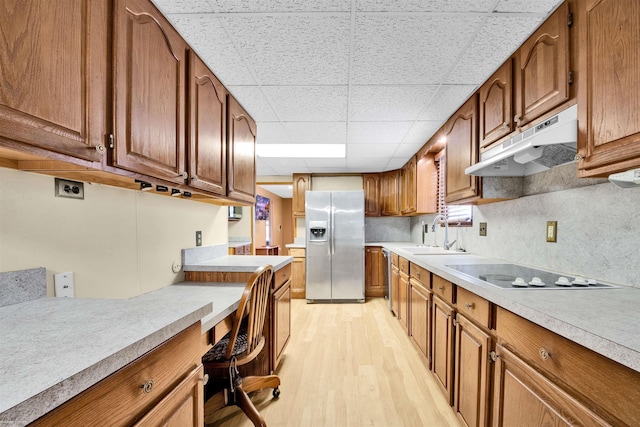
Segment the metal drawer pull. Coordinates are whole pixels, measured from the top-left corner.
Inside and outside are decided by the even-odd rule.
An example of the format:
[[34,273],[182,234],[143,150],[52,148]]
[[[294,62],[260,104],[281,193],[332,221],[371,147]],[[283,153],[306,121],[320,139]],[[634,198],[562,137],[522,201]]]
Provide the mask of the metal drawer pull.
[[207,385],[209,380],[209,376],[208,374],[204,374],[203,378],[200,379],[200,381],[202,381],[205,386]]
[[437,289],[441,291],[445,290],[444,289],[444,287],[442,286],[438,286],[438,288]]
[[540,348],[539,350],[539,354],[542,360],[545,361],[550,357],[550,355],[544,348]]
[[152,380],[148,380],[148,381],[140,386],[140,388],[142,388],[145,394],[146,393],[150,393],[152,390],[154,385],[154,381]]
[[468,309],[474,309],[475,307],[475,303],[468,303],[464,306]]

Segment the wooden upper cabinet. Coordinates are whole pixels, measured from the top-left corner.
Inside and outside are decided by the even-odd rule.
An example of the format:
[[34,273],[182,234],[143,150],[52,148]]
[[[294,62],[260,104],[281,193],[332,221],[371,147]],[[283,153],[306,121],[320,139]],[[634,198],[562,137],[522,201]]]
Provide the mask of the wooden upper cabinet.
[[227,164],[228,170],[228,196],[233,199],[246,202],[255,203],[255,176],[256,172],[255,165],[255,156],[256,126],[254,121],[235,99],[229,95],[228,98],[228,129],[228,160]]
[[376,217],[381,215],[380,186],[380,174],[363,174],[363,182],[365,202],[365,216],[369,216]]
[[292,202],[293,206],[292,209],[294,217],[305,217],[305,193],[307,190],[311,190],[311,174],[293,174],[293,185]]
[[568,100],[570,96],[569,85],[570,81],[569,40],[569,8],[566,1],[556,10],[520,48],[515,55],[515,112],[514,121],[516,126],[521,127],[544,114]]
[[185,130],[186,62],[188,45],[154,6],[147,0],[116,0],[114,8],[114,129],[115,143],[112,161],[113,166],[180,184],[185,183]]
[[477,94],[474,94],[449,120],[445,126],[446,145],[445,150],[446,161],[445,174],[445,199],[446,203],[471,201],[480,196],[479,177],[464,174],[464,170],[478,161],[477,108]]
[[414,213],[417,211],[416,188],[417,187],[416,180],[416,156],[412,156],[401,170],[401,213],[406,215]]
[[89,161],[98,161],[105,150],[107,95],[108,3],[101,1],[61,0],[57,1],[30,1],[26,2],[4,1],[0,7],[0,63],[2,81],[0,85],[0,145],[54,157],[51,152],[58,153]]
[[227,91],[215,76],[194,52],[190,50],[189,57],[189,118],[188,127],[189,147],[188,154],[190,186],[220,195],[226,196],[226,147],[226,106]]
[[640,30],[640,3],[635,0],[590,0],[580,3],[579,10],[581,41],[579,61],[582,79],[580,84],[579,105],[579,124],[581,137],[578,142],[578,150],[582,157],[579,166],[579,176],[605,176],[612,173],[640,167],[640,72]]
[[435,161],[435,153],[429,151],[421,150],[416,157],[416,186],[415,190],[416,196],[416,214],[420,214],[433,213],[437,212],[437,200],[438,194],[437,169]]
[[480,150],[512,132],[512,93],[513,89],[512,82],[512,75],[513,71],[512,60],[508,59],[479,89],[479,140]]
[[381,212],[383,216],[394,216],[400,214],[400,170],[392,170],[394,171],[385,172],[380,174],[381,177],[380,188]]

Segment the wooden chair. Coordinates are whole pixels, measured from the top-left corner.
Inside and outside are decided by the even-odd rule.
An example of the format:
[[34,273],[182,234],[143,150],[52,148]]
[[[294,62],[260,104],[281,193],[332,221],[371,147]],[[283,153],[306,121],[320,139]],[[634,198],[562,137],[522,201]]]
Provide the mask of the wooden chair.
[[203,358],[203,363],[205,371],[213,381],[207,387],[207,394],[215,394],[216,382],[218,388],[222,387],[223,398],[209,400],[223,403],[216,407],[214,402],[211,406],[208,401],[204,404],[206,413],[228,404],[235,404],[245,413],[255,426],[266,426],[265,421],[251,401],[247,393],[265,388],[273,388],[273,397],[277,398],[280,393],[279,389],[280,379],[276,375],[240,377],[238,368],[243,366],[255,360],[264,347],[265,342],[264,331],[264,324],[268,308],[273,270],[272,265],[264,265],[257,269],[249,279],[245,288],[233,321],[233,325],[230,332],[210,349]]

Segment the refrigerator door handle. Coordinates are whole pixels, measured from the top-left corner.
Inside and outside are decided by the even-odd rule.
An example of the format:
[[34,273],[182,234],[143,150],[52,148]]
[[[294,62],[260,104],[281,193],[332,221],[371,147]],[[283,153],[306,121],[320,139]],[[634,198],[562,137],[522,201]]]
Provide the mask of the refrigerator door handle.
[[330,242],[330,251],[331,255],[334,255],[335,251],[335,224],[334,220],[335,216],[335,208],[332,204],[330,207],[330,234],[329,238]]

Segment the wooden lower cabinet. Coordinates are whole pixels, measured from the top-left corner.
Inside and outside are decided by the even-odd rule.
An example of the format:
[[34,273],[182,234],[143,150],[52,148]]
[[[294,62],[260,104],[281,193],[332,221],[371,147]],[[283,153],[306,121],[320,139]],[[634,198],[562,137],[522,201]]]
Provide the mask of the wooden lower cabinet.
[[365,297],[384,297],[383,278],[383,264],[381,247],[367,247],[365,251]]
[[[107,425],[111,426],[152,425],[204,426],[203,370],[201,360],[201,326],[198,322],[154,349],[37,420],[31,426],[50,426],[55,425],[74,426]],[[147,385],[146,392],[143,385]]]
[[522,360],[500,345],[496,345],[496,352],[497,358],[495,366],[493,415],[493,426],[570,426],[574,425],[597,426],[609,425],[590,410],[587,406],[583,405],[569,394],[542,375]]
[[272,320],[273,340],[272,359],[274,362],[274,369],[278,366],[284,350],[289,340],[291,332],[291,280],[289,279],[277,289],[273,292],[273,315]]
[[402,271],[399,272],[398,289],[398,306],[397,317],[401,325],[408,334],[409,332],[409,317],[410,315],[408,309],[409,281],[409,276]]
[[426,366],[429,367],[431,344],[430,340],[431,336],[431,292],[420,282],[412,277],[410,280],[409,294],[410,314],[410,338],[421,354],[426,362]]
[[398,318],[399,314],[399,310],[400,298],[399,292],[400,286],[400,274],[399,269],[396,265],[392,265],[391,276],[391,293],[392,311]]
[[489,396],[490,374],[489,356],[491,348],[491,336],[462,315],[457,313],[456,322],[455,359],[454,382],[454,409],[459,419],[465,426],[472,427],[487,426],[489,421]]
[[432,329],[432,339],[431,352],[432,356],[431,369],[436,381],[443,391],[449,403],[453,404],[453,373],[454,327],[454,317],[455,313],[454,309],[437,296],[433,295],[433,302]]
[[306,248],[289,248],[289,255],[294,257],[291,266],[291,297],[294,299],[305,299],[306,295]]

